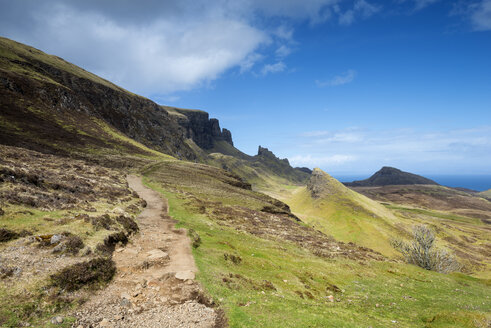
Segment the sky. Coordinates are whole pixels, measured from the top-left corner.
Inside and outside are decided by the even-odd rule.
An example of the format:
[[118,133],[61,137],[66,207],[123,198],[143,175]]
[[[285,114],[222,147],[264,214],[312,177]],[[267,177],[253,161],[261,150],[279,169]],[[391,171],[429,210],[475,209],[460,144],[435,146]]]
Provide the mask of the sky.
[[22,42],[63,58],[132,91],[165,105],[204,110],[220,120],[221,126],[231,130],[236,148],[254,156],[260,144],[296,166],[319,167],[332,174],[362,175],[372,173],[386,165],[421,174],[491,174],[491,0],[448,1],[444,0],[184,0],[177,1],[133,0],[0,0],[0,35]]

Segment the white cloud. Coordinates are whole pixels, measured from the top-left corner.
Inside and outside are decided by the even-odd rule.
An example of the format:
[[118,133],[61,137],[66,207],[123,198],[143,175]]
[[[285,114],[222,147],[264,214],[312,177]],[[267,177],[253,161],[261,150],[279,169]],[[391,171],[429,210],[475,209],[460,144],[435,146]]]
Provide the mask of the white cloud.
[[[265,47],[272,45],[271,39],[275,37],[276,57],[281,60],[290,54],[294,30],[284,23],[289,19],[319,22],[328,8],[341,0],[219,0],[211,2],[203,0],[162,1],[146,0],[141,4],[129,1],[98,1],[94,0],[78,1],[49,0],[43,1],[30,0],[14,2],[0,0],[0,7],[5,9],[0,12],[0,29],[4,35],[57,55],[118,84],[130,90],[144,95],[167,94],[182,90],[186,90],[206,85],[230,69],[236,67],[243,73],[252,69],[264,56]],[[257,25],[257,16],[268,18],[277,17],[283,22],[274,27],[262,28]],[[287,65],[280,60],[261,69],[264,74],[282,72]]]
[[281,61],[280,61],[273,64],[267,64],[262,68],[261,73],[261,74],[266,75],[270,73],[277,73],[282,72],[286,69],[286,65]]
[[335,154],[333,155],[329,155],[316,157],[311,155],[300,155],[294,156],[289,160],[292,166],[305,166],[309,167],[330,166],[335,166],[354,161],[356,160],[356,156],[351,155],[339,154]]
[[331,79],[327,81],[323,81],[317,80],[315,81],[318,87],[333,86],[338,86],[350,83],[355,79],[356,75],[356,71],[351,69],[344,73],[336,76]]
[[[109,0],[102,1],[98,0],[71,1],[61,0],[26,0],[22,1],[0,0],[0,29],[3,35],[34,46],[42,50],[59,56],[135,92],[148,96],[163,95],[207,85],[232,68],[237,68],[242,73],[253,70],[254,66],[267,57],[274,57],[276,62],[265,65],[261,70],[264,74],[281,72],[287,69],[285,59],[296,46],[293,27],[300,21],[317,24],[341,14],[341,5],[344,0],[173,0],[166,1],[156,0],[131,1]],[[352,0],[352,10],[359,16],[365,17],[373,14],[377,8],[364,0]],[[262,21],[272,22],[266,25]]]
[[[268,36],[263,32],[240,21],[223,18],[211,20],[183,21],[178,24],[171,20],[156,20],[143,26],[126,25],[100,14],[76,12],[67,6],[60,6],[50,11],[37,13],[37,20],[44,25],[42,33],[48,37],[40,36],[44,48],[61,56],[69,58],[78,58],[76,63],[128,89],[148,95],[154,93],[166,93],[193,88],[216,78],[227,69],[244,62],[263,43],[267,42]],[[60,44],[64,45],[64,49],[58,49]]]

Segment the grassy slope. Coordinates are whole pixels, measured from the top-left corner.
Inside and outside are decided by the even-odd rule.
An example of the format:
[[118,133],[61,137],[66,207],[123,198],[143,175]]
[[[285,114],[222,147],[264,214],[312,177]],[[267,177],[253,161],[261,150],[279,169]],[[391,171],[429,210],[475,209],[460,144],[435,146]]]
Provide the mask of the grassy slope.
[[280,186],[278,191],[266,191],[271,195],[287,203],[295,214],[308,224],[343,242],[353,242],[364,247],[368,247],[388,256],[396,255],[389,243],[389,238],[405,233],[399,227],[401,222],[399,218],[381,204],[351,190],[327,174],[322,172],[328,192],[324,192],[319,198],[312,197],[310,192],[306,186],[291,187]]
[[[176,167],[156,166],[145,172],[146,184],[165,195],[169,200],[171,215],[178,220],[180,225],[197,231],[202,240],[201,246],[193,251],[200,271],[198,279],[215,300],[225,309],[232,327],[356,327],[363,326],[386,327],[485,327],[491,319],[490,286],[488,282],[460,274],[443,275],[400,263],[371,261],[356,261],[342,257],[324,258],[313,255],[310,251],[284,240],[265,238],[245,232],[239,224],[239,217],[226,224],[214,217],[213,203],[228,207],[239,206],[254,209],[259,208],[265,200],[258,194],[235,188],[230,189],[215,177],[194,172],[191,182],[174,174]],[[224,253],[230,253],[241,257],[242,261],[238,265],[224,259]],[[328,302],[326,296],[333,294],[336,302]],[[190,173],[195,169],[181,162]],[[343,291],[335,292],[333,285]],[[270,289],[271,284],[276,290]]]
[[[45,63],[75,75],[81,78],[87,79],[115,90],[120,91],[134,95],[128,91],[102,78],[79,67],[67,62],[61,58],[53,55],[48,55],[39,50],[14,41],[6,38],[0,37],[0,68],[15,72],[45,82],[56,84],[59,84],[46,76],[35,72],[29,68],[30,62],[33,61],[37,61]],[[13,63],[9,60],[14,60],[17,62]]]
[[361,195],[351,192],[347,194],[339,194],[320,199],[313,199],[306,187],[298,187],[291,192],[289,197],[279,198],[290,206],[293,212],[305,222],[343,242],[353,242],[360,245],[371,248],[388,256],[396,254],[389,243],[390,236],[395,236],[401,233],[396,227],[400,220],[381,205]]
[[450,249],[458,256],[464,271],[477,277],[491,279],[491,261],[489,257],[491,238],[488,227],[481,220],[443,211],[423,209],[408,205],[386,204],[385,206],[345,187],[336,181],[332,183],[336,192],[317,199],[311,197],[310,191],[305,187],[279,188],[280,192],[269,192],[269,194],[287,203],[295,214],[305,222],[341,241],[354,243],[371,248],[388,256],[397,255],[390,244],[390,238],[406,238],[413,225],[422,224],[430,225],[436,232],[440,245]]

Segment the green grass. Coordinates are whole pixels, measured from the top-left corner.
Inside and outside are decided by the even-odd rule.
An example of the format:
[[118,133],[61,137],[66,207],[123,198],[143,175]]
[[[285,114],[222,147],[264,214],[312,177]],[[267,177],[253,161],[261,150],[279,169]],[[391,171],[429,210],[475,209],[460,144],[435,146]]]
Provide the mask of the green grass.
[[396,223],[400,223],[400,219],[395,216],[380,204],[342,186],[344,192],[340,192],[317,199],[312,198],[306,187],[298,187],[286,190],[280,195],[275,195],[289,205],[293,212],[309,225],[343,242],[353,242],[364,247],[368,247],[390,257],[397,254],[389,243],[389,239],[402,234],[396,227]]
[[[491,318],[490,282],[459,274],[444,275],[424,270],[414,266],[391,262],[365,262],[361,263],[343,258],[326,259],[315,256],[309,251],[286,241],[263,239],[234,228],[225,226],[212,220],[207,213],[199,214],[189,203],[189,192],[196,196],[201,191],[188,187],[187,194],[179,193],[165,181],[164,185],[157,172],[163,167],[155,167],[153,171],[147,172],[144,180],[147,185],[165,195],[169,202],[171,215],[178,220],[180,226],[194,229],[202,239],[202,245],[193,252],[200,271],[197,278],[207,291],[225,310],[232,327],[446,327],[447,323],[458,322],[461,327],[485,327]],[[239,265],[224,259],[224,253],[240,256],[242,260]],[[222,205],[234,205],[233,197],[221,198]],[[343,292],[332,292],[327,289],[335,284]],[[328,302],[326,296],[333,294],[337,302]],[[267,289],[265,280],[273,284],[276,290]],[[207,191],[213,188],[213,183],[208,183]],[[218,194],[213,194],[211,198],[218,200]],[[309,299],[307,292],[314,298]]]
[[442,219],[460,222],[469,223],[476,225],[485,225],[480,219],[461,216],[449,213],[439,212],[441,211],[430,210],[415,208],[411,208],[403,206],[391,204],[386,204],[385,206],[390,209],[404,212],[408,212],[425,215]]

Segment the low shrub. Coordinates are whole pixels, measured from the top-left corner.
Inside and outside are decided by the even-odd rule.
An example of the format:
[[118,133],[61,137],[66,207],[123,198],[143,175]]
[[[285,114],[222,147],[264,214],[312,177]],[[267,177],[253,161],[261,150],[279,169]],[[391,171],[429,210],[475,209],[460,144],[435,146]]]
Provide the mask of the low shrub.
[[116,271],[115,262],[108,258],[97,258],[89,261],[79,263],[66,267],[59,272],[51,275],[51,279],[52,285],[69,291],[74,291],[88,285],[95,286],[95,285],[109,282],[113,277]]
[[242,258],[240,256],[232,255],[234,254],[224,253],[224,258],[226,261],[230,261],[235,264],[237,265],[241,263],[242,262]]
[[68,236],[65,242],[66,252],[70,253],[74,255],[77,254],[80,249],[84,248],[84,243],[82,239],[78,236],[74,235],[69,235],[71,236]]
[[91,218],[91,223],[97,231],[98,230],[103,229],[110,230],[113,226],[114,222],[110,217],[108,214],[103,215],[98,217]]
[[191,239],[193,248],[197,248],[200,246],[202,241],[198,233],[193,229],[189,229],[188,233]]
[[115,220],[119,223],[120,223],[127,232],[128,234],[132,234],[138,232],[139,228],[137,223],[131,218],[127,216],[121,215]]
[[103,244],[98,244],[96,248],[99,252],[109,254],[113,252],[115,248],[115,245],[119,243],[126,245],[128,241],[128,237],[125,233],[121,231],[121,232],[114,233],[110,235],[105,238]]
[[0,242],[7,242],[14,239],[19,238],[20,236],[19,234],[11,230],[3,228],[0,228]]

